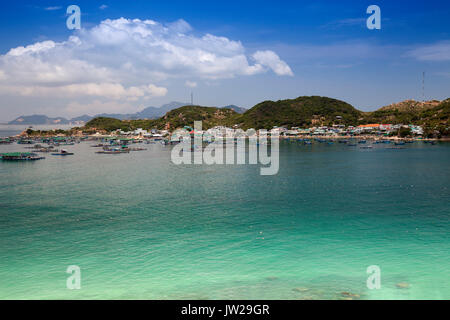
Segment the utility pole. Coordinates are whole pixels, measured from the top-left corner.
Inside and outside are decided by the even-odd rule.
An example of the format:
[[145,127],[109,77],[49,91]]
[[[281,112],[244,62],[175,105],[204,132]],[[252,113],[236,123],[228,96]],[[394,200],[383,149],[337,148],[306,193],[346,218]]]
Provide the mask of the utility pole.
[[193,92],[191,92],[191,106],[195,105],[193,103]]

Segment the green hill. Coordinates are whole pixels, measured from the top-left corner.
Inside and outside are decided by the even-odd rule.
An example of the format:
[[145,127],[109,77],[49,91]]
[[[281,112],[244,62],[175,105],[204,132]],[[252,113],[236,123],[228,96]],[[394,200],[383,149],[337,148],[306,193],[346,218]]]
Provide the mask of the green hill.
[[152,123],[153,127],[160,129],[168,129],[172,130],[178,128],[186,126],[193,126],[195,121],[202,121],[202,128],[205,129],[220,125],[226,126],[230,126],[234,125],[239,117],[238,113],[231,109],[225,109],[213,107],[191,106],[185,106],[170,111],[164,116],[156,120]]
[[159,129],[167,129],[172,130],[186,126],[193,126],[195,121],[202,121],[202,126],[204,130],[218,125],[231,126],[235,124],[239,114],[231,109],[225,109],[213,107],[191,106],[184,106],[167,112],[164,116],[154,120],[120,120],[115,118],[103,117],[94,118],[85,125],[85,129],[102,129],[108,131],[120,129],[125,131],[132,130],[139,128],[150,129],[154,128]]
[[419,124],[423,117],[423,113],[440,105],[440,101],[435,100],[423,102],[412,100],[406,100],[401,102],[392,104],[381,108],[373,112],[368,112],[364,113],[363,119],[360,123],[379,123],[402,124],[408,124],[412,123]]
[[243,114],[239,120],[243,128],[253,128],[257,129],[264,128],[269,129],[275,126],[282,126],[291,127],[295,126],[302,127],[306,127],[314,125],[330,125],[334,123],[339,123],[347,125],[356,125],[362,113],[346,102],[330,98],[317,96],[312,96],[308,97],[300,97],[296,99],[281,100],[277,101],[265,101],[255,106]]
[[424,110],[420,113],[418,117],[418,121],[426,125],[431,126],[449,126],[450,110],[450,97],[440,103],[435,107]]
[[85,128],[90,129],[102,129],[107,131],[111,131],[119,129],[125,130],[129,130],[131,127],[129,123],[115,118],[105,117],[98,117],[93,119],[86,123]]
[[[450,120],[450,98],[443,101],[435,107],[430,109],[424,110],[418,115],[418,124],[419,124],[425,127],[425,135],[430,136],[450,136]],[[440,133],[436,134],[436,131]]]
[[154,120],[119,120],[114,118],[102,117],[95,118],[86,124],[86,129],[103,129],[107,131],[112,131],[118,129],[127,130],[139,128],[150,129],[154,128],[172,130],[186,126],[193,126],[194,121],[202,120],[204,130],[219,125],[231,127],[237,125],[241,128],[270,129],[275,126],[296,127],[306,127],[337,124],[350,125],[356,125],[369,123],[413,124],[422,125],[430,131],[437,130],[447,136],[448,131],[450,112],[450,99],[443,101],[418,102],[413,100],[408,100],[381,108],[373,112],[362,112],[345,102],[327,97],[311,96],[277,101],[265,101],[248,110],[243,114],[239,114],[232,109],[211,107],[193,106],[184,106],[167,112],[164,116]]

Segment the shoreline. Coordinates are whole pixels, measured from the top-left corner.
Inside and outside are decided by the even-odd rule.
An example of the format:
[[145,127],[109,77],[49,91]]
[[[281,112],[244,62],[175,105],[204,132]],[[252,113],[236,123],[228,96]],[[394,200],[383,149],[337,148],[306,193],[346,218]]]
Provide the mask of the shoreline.
[[305,138],[314,139],[340,140],[352,139],[365,140],[383,141],[381,140],[398,141],[439,141],[446,142],[450,141],[450,137],[444,137],[439,139],[437,138],[420,138],[416,137],[408,138],[402,138],[397,136],[387,137],[383,137],[370,135],[366,135],[350,136],[351,135],[343,136],[317,135],[311,136],[312,135],[298,135],[294,136],[280,136],[281,139],[293,139],[298,138],[307,139]]
[[[450,142],[450,137],[434,138],[419,138],[415,137],[403,138],[397,136],[391,137],[383,137],[367,135],[351,136],[340,136],[318,135],[313,136],[309,135],[298,135],[294,136],[279,136],[279,138],[283,140],[292,139],[313,139],[336,140],[348,140],[350,139],[361,140],[384,141],[382,140],[395,141],[427,141],[446,142]],[[63,137],[71,139],[83,138],[98,139],[102,139],[106,137],[115,137],[119,138],[124,137],[137,140],[150,140],[154,139],[153,137],[127,136],[123,136],[119,135],[115,136],[111,135],[98,136],[94,135],[65,135],[58,137]],[[32,139],[52,138],[58,135],[27,135],[22,132],[22,133],[12,136],[0,136],[0,139]]]

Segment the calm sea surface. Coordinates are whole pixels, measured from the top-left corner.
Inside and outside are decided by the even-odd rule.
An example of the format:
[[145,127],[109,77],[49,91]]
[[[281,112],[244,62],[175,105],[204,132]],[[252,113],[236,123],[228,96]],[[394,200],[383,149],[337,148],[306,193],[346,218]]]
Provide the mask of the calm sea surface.
[[[117,155],[96,155],[88,142],[66,147],[76,155],[63,158],[46,154],[46,160],[24,163],[0,162],[0,299],[341,299],[343,291],[360,295],[362,299],[450,299],[450,143],[440,143],[434,146],[418,142],[407,146],[404,150],[387,149],[385,144],[368,150],[342,145],[317,144],[307,147],[284,141],[280,147],[280,172],[274,176],[259,176],[259,166],[251,165],[235,166],[175,165],[170,162],[170,147],[147,145],[148,151]],[[81,290],[66,290],[66,269],[70,264],[81,267]],[[377,264],[381,269],[381,290],[371,290],[366,288],[366,268]],[[26,150],[20,145],[0,145],[0,152]],[[409,288],[397,288],[398,283],[408,284]]]

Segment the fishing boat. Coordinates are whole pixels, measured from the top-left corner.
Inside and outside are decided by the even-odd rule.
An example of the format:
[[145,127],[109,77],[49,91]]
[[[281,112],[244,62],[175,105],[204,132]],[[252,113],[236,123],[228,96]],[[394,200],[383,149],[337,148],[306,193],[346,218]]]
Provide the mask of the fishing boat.
[[361,140],[357,142],[360,144],[364,144],[368,141],[364,140]]
[[0,144],[10,144],[13,142],[9,139],[0,139]]
[[129,148],[130,151],[143,151],[148,150],[146,148],[134,147],[133,148]]
[[57,153],[52,153],[52,155],[59,156],[75,155],[73,154],[75,153],[71,153],[64,149],[62,149],[61,152]]
[[51,147],[43,147],[40,149],[34,150],[34,152],[48,153],[51,152],[58,152],[58,149],[54,149],[53,146],[49,146]]
[[394,143],[396,145],[405,145],[405,142],[403,141],[399,141]]
[[45,157],[41,157],[36,154],[37,153],[21,152],[14,152],[10,153],[5,153],[1,154],[1,159],[5,161],[31,161],[45,159]]
[[104,148],[104,150],[102,151],[98,151],[95,153],[102,154],[116,154],[129,153],[130,151],[130,149],[126,148]]
[[95,153],[102,154],[116,154],[129,153],[129,151],[117,150],[111,150],[107,151],[99,151]]
[[34,144],[34,141],[30,140],[21,139],[16,143],[19,144]]
[[360,149],[373,149],[373,146],[369,145],[367,146],[361,146]]

